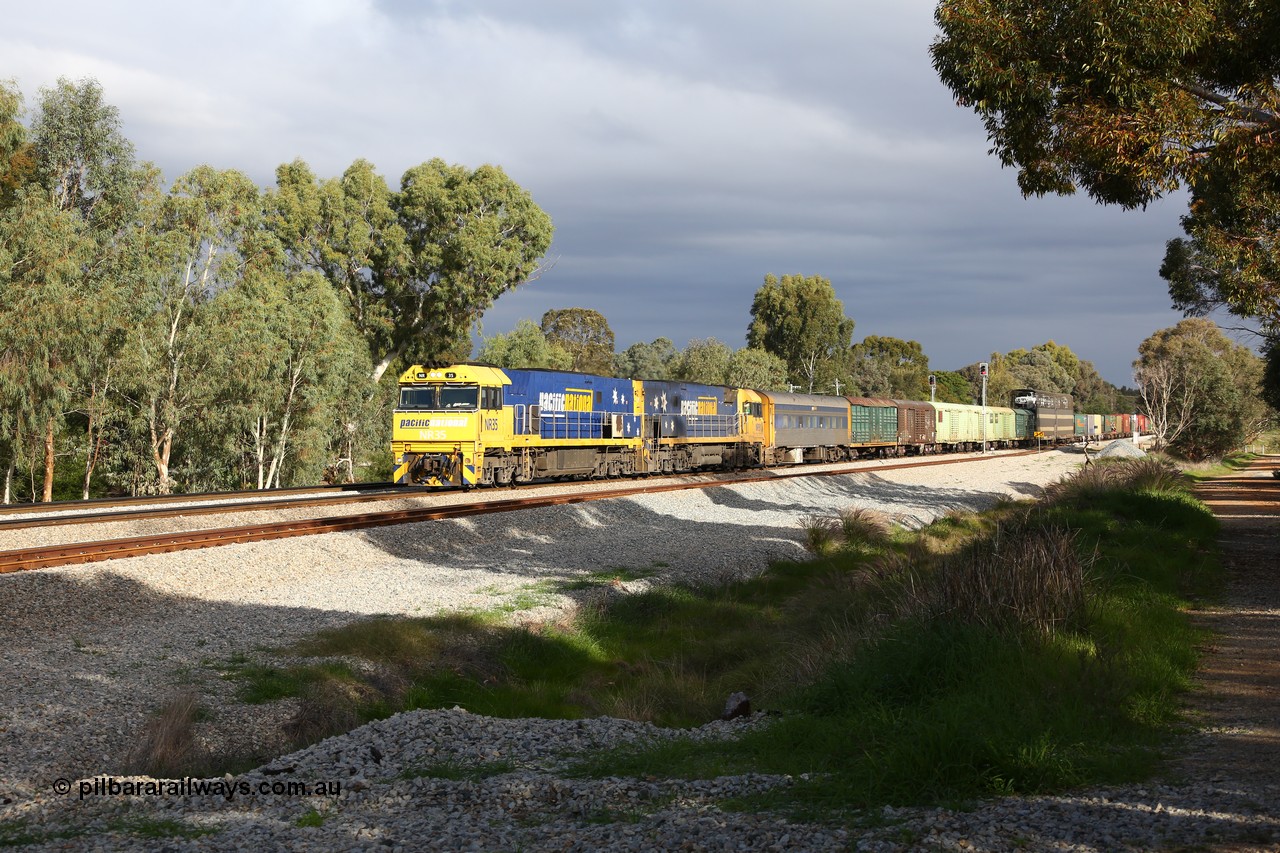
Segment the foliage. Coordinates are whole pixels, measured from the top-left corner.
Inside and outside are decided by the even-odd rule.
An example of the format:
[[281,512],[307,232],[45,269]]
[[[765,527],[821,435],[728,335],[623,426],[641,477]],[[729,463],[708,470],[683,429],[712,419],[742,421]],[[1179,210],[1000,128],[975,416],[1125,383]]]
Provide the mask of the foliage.
[[496,296],[533,276],[551,237],[551,220],[495,165],[469,169],[432,160],[408,171],[394,192],[367,161],[357,160],[340,178],[319,180],[301,160],[279,167],[275,188],[264,193],[241,173],[199,165],[168,186],[155,167],[135,164],[133,144],[122,134],[120,117],[95,80],[62,81],[42,92],[26,126],[17,84],[0,81],[0,457],[4,500],[97,493],[107,487],[134,492],[227,488],[353,477],[365,465],[385,467],[391,394],[375,382],[398,358],[467,358],[470,325]]
[[614,365],[614,335],[605,317],[597,311],[580,308],[551,309],[542,316],[540,327],[548,343],[559,348],[571,357],[571,370],[600,375],[610,375]]
[[570,370],[573,366],[573,356],[559,345],[550,341],[539,326],[528,319],[520,319],[512,331],[485,339],[478,354],[478,359],[483,362],[509,368],[541,368],[561,370]]
[[848,317],[829,280],[820,276],[785,275],[779,278],[770,273],[754,295],[747,335],[747,346],[763,349],[783,359],[788,367],[788,380],[807,392],[824,393],[841,371],[855,323]]
[[27,132],[20,120],[23,113],[23,97],[13,80],[0,80],[0,211],[12,205],[17,189],[29,181],[34,164]]
[[976,399],[969,381],[957,371],[934,371],[936,385],[934,394],[937,401],[964,404],[971,404]]
[[405,171],[398,192],[392,192],[368,161],[356,160],[340,180],[318,181],[305,164],[297,161],[277,170],[277,191],[270,196],[268,222],[295,263],[320,270],[344,296],[354,324],[364,334],[375,363],[372,375],[375,384],[398,359],[429,361],[458,350],[470,327],[497,297],[538,274],[537,262],[551,242],[552,221],[500,167],[485,165],[473,170],[434,159]]
[[1245,440],[1261,431],[1272,415],[1259,398],[1263,364],[1252,352],[1228,339],[1212,321],[1193,317],[1154,334],[1141,343],[1134,367],[1151,428],[1159,442],[1194,460],[1221,455],[1241,445]]
[[692,340],[678,356],[671,370],[671,379],[710,384],[724,384],[732,355],[731,348],[714,338]]
[[[1019,168],[1019,184],[1026,194],[1069,193],[1080,187],[1100,201],[1131,207],[1141,206],[1191,180],[1193,188],[1217,167],[1238,163],[1244,152],[1234,145],[1277,120],[1269,107],[1274,97],[1275,23],[1265,8],[1243,0],[1147,0],[1104,7],[1082,0],[1061,0],[1033,4],[1018,0],[942,0],[935,15],[942,34],[930,48],[936,70],[960,101],[980,114],[1001,163]],[[1265,149],[1265,139],[1255,139],[1254,146]]]
[[743,347],[733,352],[729,359],[724,381],[725,385],[762,390],[772,390],[779,391],[787,389],[787,365],[781,358],[762,349],[750,347]]
[[1221,307],[1238,316],[1258,318],[1270,335],[1280,326],[1280,266],[1275,249],[1280,233],[1280,55],[1280,29],[1273,6],[1246,0],[1149,0],[1105,5],[1079,0],[1028,3],[1023,0],[941,0],[935,15],[942,34],[931,47],[935,69],[960,100],[982,116],[995,153],[1004,165],[1019,168],[1019,184],[1025,194],[1070,193],[1082,187],[1097,201],[1133,209],[1186,185],[1190,190],[1188,213],[1181,222],[1186,238],[1169,241],[1161,270],[1175,307],[1199,317]]
[[671,340],[665,337],[660,337],[649,343],[637,342],[615,357],[614,375],[623,378],[665,380],[671,378],[671,371],[679,354]]
[[1020,388],[1030,388],[1047,392],[1070,393],[1075,384],[1072,370],[1065,367],[1049,352],[1038,347],[1030,351],[1014,350],[1005,355],[1005,364]]
[[858,395],[868,397],[915,400],[928,399],[928,379],[929,371],[928,359],[918,342],[879,336],[867,336],[864,340],[853,346],[850,351],[852,376]]
[[[989,358],[987,398],[989,404],[1007,405],[1012,390],[1026,388],[1049,392],[1073,394],[1077,411],[1104,414],[1135,410],[1134,401],[1099,376],[1092,362],[1080,358],[1068,347],[1051,340],[1030,349],[1016,349],[1004,354],[992,353]],[[961,368],[958,374],[970,385],[971,397],[950,401],[967,403],[980,398],[981,380],[977,363]]]

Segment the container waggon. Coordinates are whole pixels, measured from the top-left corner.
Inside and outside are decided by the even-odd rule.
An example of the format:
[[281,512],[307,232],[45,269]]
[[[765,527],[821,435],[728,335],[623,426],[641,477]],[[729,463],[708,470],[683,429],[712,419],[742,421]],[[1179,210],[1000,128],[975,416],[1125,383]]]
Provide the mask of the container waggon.
[[1032,389],[1018,389],[1011,392],[1011,405],[1016,410],[1028,411],[1030,418],[1030,437],[1056,444],[1074,442],[1076,438],[1075,421],[1072,395],[1054,392],[1043,392]]

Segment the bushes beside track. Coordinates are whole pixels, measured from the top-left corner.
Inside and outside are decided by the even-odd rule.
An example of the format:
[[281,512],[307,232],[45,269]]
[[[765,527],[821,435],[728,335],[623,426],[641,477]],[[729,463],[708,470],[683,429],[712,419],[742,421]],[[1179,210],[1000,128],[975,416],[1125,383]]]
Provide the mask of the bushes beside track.
[[229,667],[249,698],[304,697],[290,732],[300,742],[318,739],[344,726],[405,709],[461,705],[476,714],[573,717],[607,714],[676,726],[694,726],[718,717],[729,693],[747,692],[755,709],[775,714],[734,742],[709,744],[678,740],[651,751],[607,753],[578,768],[580,773],[707,776],[745,772],[791,774],[797,783],[740,807],[778,806],[828,818],[847,809],[946,801],[994,794],[1047,792],[1075,785],[1132,781],[1150,773],[1179,727],[1178,697],[1194,669],[1198,636],[1183,613],[1189,602],[1216,595],[1221,578],[1213,546],[1217,523],[1166,464],[1142,458],[1100,463],[1050,489],[1040,504],[1005,504],[980,515],[951,515],[918,532],[889,531],[880,520],[850,514],[829,523],[816,520],[824,555],[808,562],[778,564],[756,579],[712,587],[658,587],[632,594],[613,592],[627,577],[609,573],[537,592],[600,592],[570,620],[533,627],[511,627],[501,613],[465,614],[433,619],[374,619],[322,634],[288,651],[301,665]]

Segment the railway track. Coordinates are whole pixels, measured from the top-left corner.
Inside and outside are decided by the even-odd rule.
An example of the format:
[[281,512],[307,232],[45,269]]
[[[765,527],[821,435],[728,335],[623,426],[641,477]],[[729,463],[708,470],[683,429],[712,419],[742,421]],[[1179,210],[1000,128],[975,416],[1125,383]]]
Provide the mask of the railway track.
[[43,503],[0,505],[0,517],[13,515],[46,516],[53,518],[71,518],[58,513],[83,513],[87,510],[105,510],[122,507],[145,507],[173,504],[192,504],[229,505],[236,504],[253,505],[275,500],[320,500],[331,493],[342,496],[380,491],[400,490],[406,488],[390,482],[378,483],[364,483],[223,492],[193,493],[149,496],[95,498],[84,500],[68,500]]
[[[820,470],[771,470],[765,474],[734,474],[707,479],[672,478],[623,487],[514,498],[478,500],[466,503],[247,525],[28,548],[0,552],[0,574],[234,544],[514,511],[523,509],[588,502],[628,496],[802,477],[834,476],[941,465],[980,462],[990,459],[1035,454],[1035,449],[988,456],[938,458],[920,461]],[[412,495],[415,491],[353,497],[322,503],[295,500],[240,502],[133,512],[99,513],[91,521],[133,520],[184,515],[239,512],[309,505],[371,501]],[[15,519],[2,526],[46,526],[51,524],[86,523],[74,518]]]

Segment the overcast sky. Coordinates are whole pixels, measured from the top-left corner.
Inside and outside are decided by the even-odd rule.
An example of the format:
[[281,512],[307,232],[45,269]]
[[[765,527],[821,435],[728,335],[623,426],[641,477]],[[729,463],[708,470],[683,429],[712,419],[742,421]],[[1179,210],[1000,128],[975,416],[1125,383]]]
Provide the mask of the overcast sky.
[[198,164],[239,169],[267,187],[277,165],[301,157],[322,177],[338,176],[357,157],[371,160],[394,188],[406,168],[434,157],[471,166],[498,163],[550,214],[557,228],[547,271],[536,281],[501,298],[483,320],[490,336],[557,307],[592,307],[608,317],[620,350],[638,341],[711,337],[742,347],[753,294],[767,273],[827,276],[856,324],[854,341],[873,334],[919,340],[935,369],[954,369],[998,352],[1055,340],[1091,360],[1112,383],[1128,384],[1140,340],[1180,319],[1157,272],[1167,240],[1178,235],[1184,199],[1171,198],[1138,213],[1101,208],[1082,198],[1022,199],[1013,171],[998,167],[977,116],[955,104],[931,68],[927,50],[936,33],[931,0],[793,0],[787,4],[752,0],[421,0],[224,0],[220,4],[125,2],[6,3],[0,38],[0,78],[15,79],[30,104],[59,77],[98,79],[141,158],[156,162],[170,180]]

